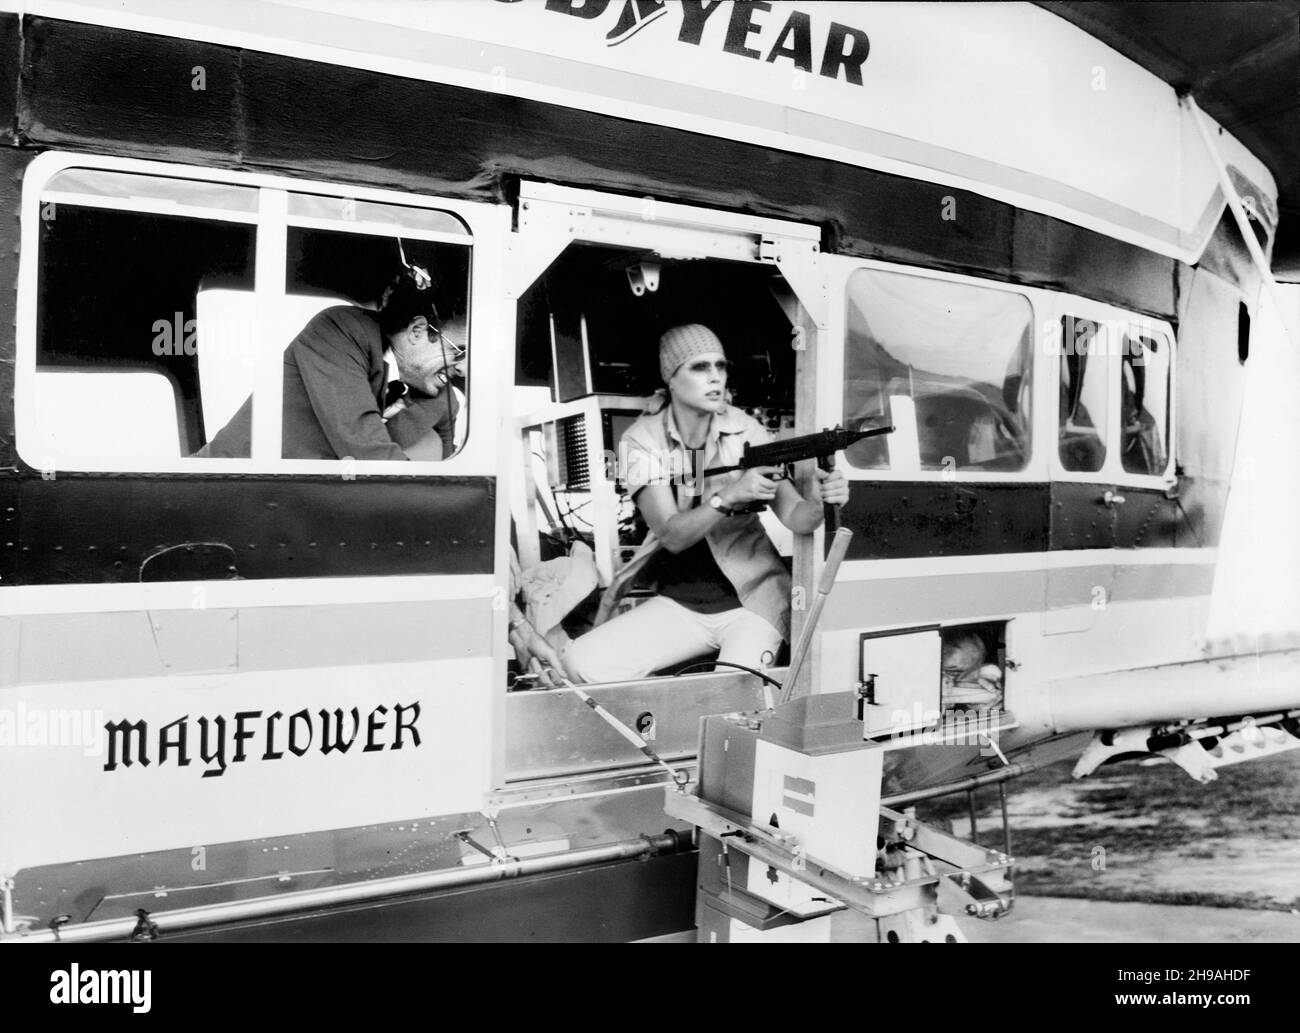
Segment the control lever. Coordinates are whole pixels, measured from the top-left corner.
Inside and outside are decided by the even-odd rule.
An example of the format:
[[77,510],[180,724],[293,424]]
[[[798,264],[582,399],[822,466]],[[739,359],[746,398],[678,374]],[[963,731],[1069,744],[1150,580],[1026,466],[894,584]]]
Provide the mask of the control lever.
[[782,706],[790,700],[799,671],[805,660],[822,611],[835,582],[839,567],[845,555],[854,532],[841,526],[836,531],[807,617],[798,640],[792,651],[790,663],[779,702]]

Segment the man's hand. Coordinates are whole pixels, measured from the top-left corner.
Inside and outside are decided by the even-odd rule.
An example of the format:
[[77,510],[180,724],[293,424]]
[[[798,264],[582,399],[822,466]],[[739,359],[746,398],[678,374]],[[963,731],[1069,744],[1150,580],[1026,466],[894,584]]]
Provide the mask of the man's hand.
[[812,501],[821,504],[830,504],[838,507],[847,504],[849,497],[849,485],[842,471],[838,469],[827,471],[820,468],[815,469],[816,478],[811,487]]
[[572,681],[558,653],[542,635],[525,619],[510,635],[510,642],[515,651],[516,658],[522,671],[536,675],[537,684],[548,689],[561,687],[560,677]]

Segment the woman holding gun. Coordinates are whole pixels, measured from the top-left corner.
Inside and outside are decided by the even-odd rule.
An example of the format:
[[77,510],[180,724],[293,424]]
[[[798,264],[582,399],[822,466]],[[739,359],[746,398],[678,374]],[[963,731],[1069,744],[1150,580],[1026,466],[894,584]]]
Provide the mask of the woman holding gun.
[[[719,337],[702,324],[688,324],[668,329],[659,342],[660,371],[671,400],[660,413],[641,416],[623,436],[626,467],[621,476],[650,531],[644,545],[614,580],[600,611],[607,614],[638,572],[653,558],[660,594],[575,640],[563,658],[568,671],[584,682],[626,681],[645,677],[654,671],[719,649],[719,661],[754,667],[770,664],[790,628],[790,576],[757,515],[758,504],[770,505],[778,519],[795,533],[810,533],[822,524],[825,505],[842,506],[848,499],[848,484],[841,472],[818,469],[806,500],[776,465],[737,469],[746,447],[767,444],[771,436],[755,419],[727,404],[726,387],[729,366]],[[733,467],[728,472],[705,476],[713,467]]]

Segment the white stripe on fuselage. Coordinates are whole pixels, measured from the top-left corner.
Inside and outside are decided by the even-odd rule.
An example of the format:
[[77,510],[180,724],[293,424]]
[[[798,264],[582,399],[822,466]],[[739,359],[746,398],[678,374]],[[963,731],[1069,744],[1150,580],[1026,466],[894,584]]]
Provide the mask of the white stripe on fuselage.
[[1103,566],[1214,565],[1218,551],[1213,548],[1151,548],[1144,549],[1057,550],[1053,551],[887,559],[849,560],[841,565],[838,577],[841,581],[873,580],[1022,571],[1058,571],[1071,568]]
[[496,586],[493,574],[439,574],[411,576],[357,577],[66,585],[41,585],[0,588],[0,616],[70,613],[204,609],[231,609],[274,606],[312,606],[478,599],[492,596]]

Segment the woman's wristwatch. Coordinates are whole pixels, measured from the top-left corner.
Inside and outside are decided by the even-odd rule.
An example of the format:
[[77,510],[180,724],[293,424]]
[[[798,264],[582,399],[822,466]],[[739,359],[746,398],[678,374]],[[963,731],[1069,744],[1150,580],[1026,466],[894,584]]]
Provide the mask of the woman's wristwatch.
[[723,516],[730,517],[736,515],[735,510],[723,504],[720,494],[716,493],[709,498],[709,505]]

